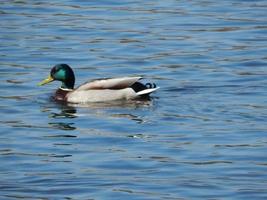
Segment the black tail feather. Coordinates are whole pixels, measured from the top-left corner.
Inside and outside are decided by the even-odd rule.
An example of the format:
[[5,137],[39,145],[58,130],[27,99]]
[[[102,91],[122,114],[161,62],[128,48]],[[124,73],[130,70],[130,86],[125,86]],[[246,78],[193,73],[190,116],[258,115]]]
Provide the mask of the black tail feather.
[[146,89],[156,88],[156,84],[154,83],[146,83],[145,85],[139,82],[134,83],[131,87],[135,92],[139,92]]
[[157,87],[155,83],[146,83],[145,85],[147,89],[156,88]]

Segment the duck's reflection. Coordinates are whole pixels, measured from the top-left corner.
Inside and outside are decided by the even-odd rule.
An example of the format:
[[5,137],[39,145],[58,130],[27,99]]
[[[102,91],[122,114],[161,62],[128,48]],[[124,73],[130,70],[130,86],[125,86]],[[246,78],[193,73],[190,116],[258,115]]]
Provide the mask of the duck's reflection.
[[124,101],[120,101],[104,102],[100,103],[80,104],[67,104],[70,106],[78,108],[82,108],[84,113],[84,111],[92,117],[93,114],[95,117],[103,119],[119,119],[117,118],[125,119],[129,119],[137,123],[144,123],[145,121],[142,116],[139,116],[137,110],[141,110],[145,108],[150,109],[148,108],[152,108],[153,101],[141,99],[141,100]]
[[77,116],[75,115],[77,111],[75,108],[66,104],[60,104],[58,103],[56,104],[59,109],[58,108],[59,112],[58,113],[56,112],[51,112],[50,117],[53,118],[76,118]]
[[75,104],[69,103],[65,104],[68,105],[69,107],[76,108],[80,108],[99,109],[109,109],[124,108],[135,109],[149,107],[151,106],[153,102],[150,98],[145,98],[147,99],[131,100],[119,100],[106,102],[88,103]]
[[49,125],[57,129],[64,130],[74,130],[77,128],[73,126],[75,124],[73,123],[69,123],[57,122],[55,123],[48,123]]
[[72,119],[82,117],[86,115],[90,118],[97,118],[102,120],[109,119],[107,120],[114,119],[118,119],[118,118],[131,120],[135,122],[140,124],[145,122],[144,117],[138,115],[138,110],[136,113],[136,110],[148,109],[152,108],[153,102],[149,99],[139,99],[141,100],[123,101],[117,101],[97,103],[78,104],[74,104],[51,101],[51,102],[42,106],[42,112],[49,112],[48,117],[54,119],[48,123],[50,127],[61,130],[75,130],[76,128],[75,123],[77,123],[77,120],[70,120]]
[[[68,105],[66,104],[60,103],[53,101],[49,100],[51,101],[42,103],[41,108],[41,112],[43,112],[47,113],[48,118],[52,119],[50,120],[49,120],[48,124],[50,128],[61,130],[74,130],[76,129],[75,124],[73,121],[69,121],[73,118],[77,118],[76,112],[77,112],[76,108]],[[69,119],[71,119],[70,120],[66,120]]]

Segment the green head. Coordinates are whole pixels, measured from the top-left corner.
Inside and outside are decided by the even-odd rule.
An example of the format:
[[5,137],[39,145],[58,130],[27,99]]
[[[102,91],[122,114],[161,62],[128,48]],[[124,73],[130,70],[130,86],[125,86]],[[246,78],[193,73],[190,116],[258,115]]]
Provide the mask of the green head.
[[73,89],[74,87],[75,82],[75,78],[74,73],[70,66],[66,64],[57,64],[51,69],[50,74],[48,78],[39,83],[39,85],[43,85],[53,81],[55,80],[63,82],[61,88],[69,89]]

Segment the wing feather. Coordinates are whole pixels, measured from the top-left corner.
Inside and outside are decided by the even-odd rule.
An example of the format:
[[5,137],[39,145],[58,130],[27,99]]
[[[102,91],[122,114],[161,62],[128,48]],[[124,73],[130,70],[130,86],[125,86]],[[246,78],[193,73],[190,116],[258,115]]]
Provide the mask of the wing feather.
[[143,77],[123,77],[121,78],[115,78],[103,79],[99,79],[87,82],[78,87],[76,90],[82,90],[101,89],[123,89],[129,87],[142,78]]
[[143,95],[147,95],[159,89],[159,87],[155,87],[157,88],[151,88],[140,91],[135,94],[139,96]]

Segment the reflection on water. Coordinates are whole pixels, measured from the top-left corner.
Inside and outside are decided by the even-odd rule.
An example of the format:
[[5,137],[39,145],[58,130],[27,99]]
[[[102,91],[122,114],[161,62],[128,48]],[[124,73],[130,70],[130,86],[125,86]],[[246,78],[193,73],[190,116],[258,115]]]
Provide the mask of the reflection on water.
[[[0,109],[1,113],[0,126],[0,199],[258,199],[267,199],[266,189],[267,113],[266,91],[267,81],[266,35],[267,31],[266,9],[267,5],[265,1],[160,1],[87,1],[76,1],[3,1],[0,5]],[[59,85],[55,82],[44,88],[35,86],[56,63],[68,63],[74,68],[77,76],[77,85],[91,79],[107,77],[143,75],[147,80],[154,80],[161,88],[150,100],[130,101],[117,101],[105,103],[81,104],[63,104],[49,100],[50,96]]]
[[[77,109],[82,107],[84,111],[88,110],[89,111],[94,111],[95,114],[99,113],[98,110],[102,111],[107,110],[115,110],[117,109],[126,111],[125,110],[124,108],[128,109],[129,111],[144,108],[151,108],[153,105],[153,101],[150,99],[144,100],[146,99],[134,100],[128,100],[104,102],[92,103],[86,103],[76,104],[60,102],[56,102],[51,99],[51,103],[57,106],[58,113],[55,112],[51,112],[51,110],[43,104],[41,108],[42,112],[50,112],[49,116],[53,118],[74,118],[78,117]],[[135,120],[137,120],[138,117],[131,114],[116,113],[109,116],[118,117],[123,117]]]
[[58,107],[60,111],[59,113],[53,113],[53,111],[50,115],[50,117],[55,118],[74,118],[78,117],[74,114],[76,114],[76,109],[73,107],[66,105],[63,104],[59,106]]
[[66,130],[72,130],[77,129],[71,125],[73,125],[73,123],[64,123],[59,122],[55,123],[50,123],[48,124],[57,129]]
[[[74,104],[61,102],[57,102],[50,98],[49,104],[47,106],[47,100],[42,103],[40,108],[41,112],[47,113],[47,117],[57,119],[57,122],[49,122],[48,125],[53,128],[63,130],[76,130],[75,124],[71,121],[67,123],[64,121],[68,118],[70,119],[75,118],[84,117],[108,119],[129,119],[137,123],[143,123],[147,122],[140,116],[132,114],[133,109],[137,111],[140,109],[153,109],[153,105],[154,101],[150,98],[151,99],[144,99],[125,101],[127,100],[118,101],[91,103]],[[77,111],[77,109],[82,109],[82,113]]]

